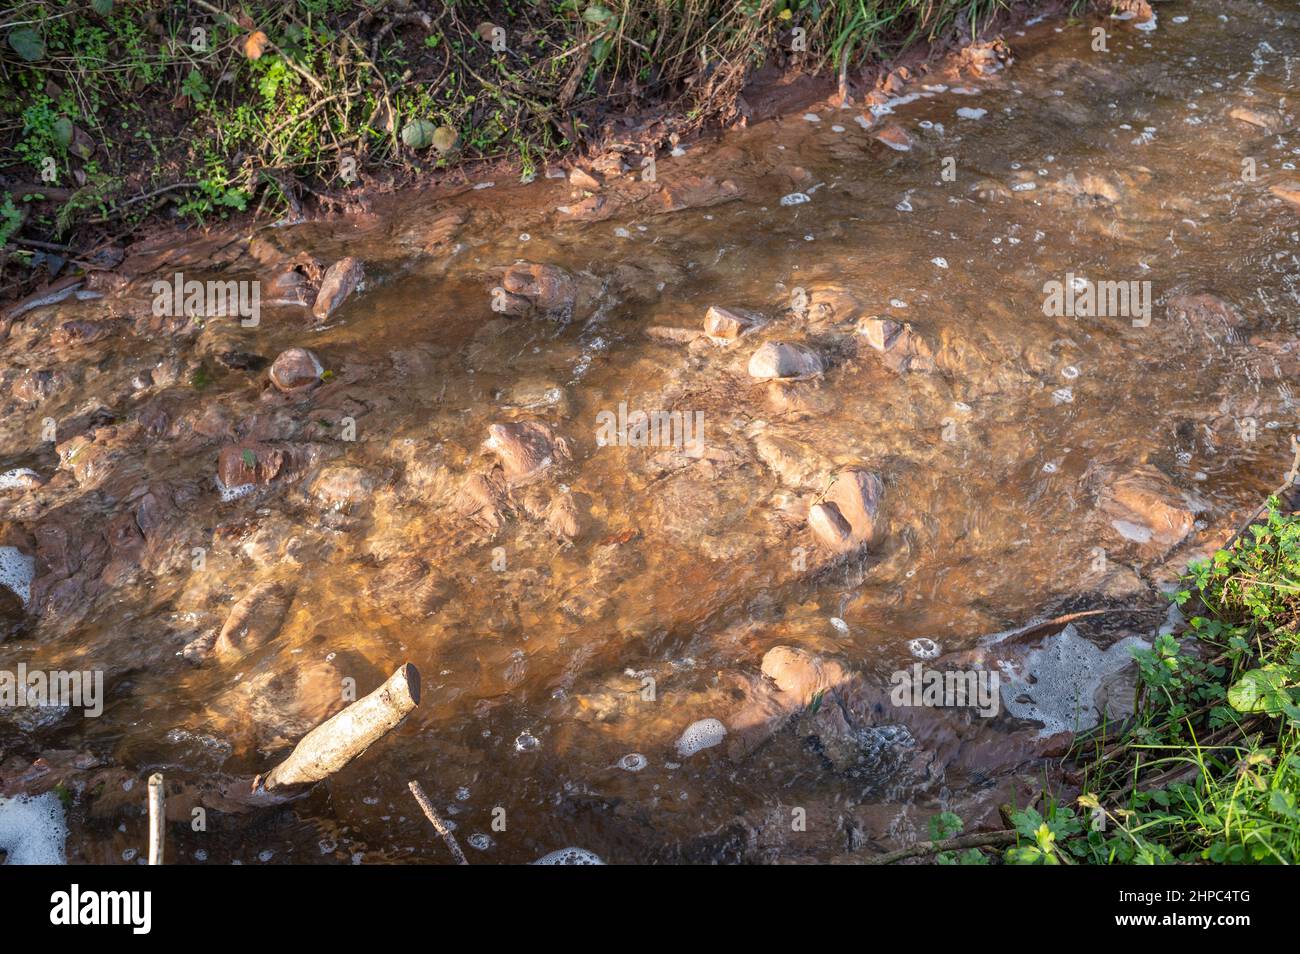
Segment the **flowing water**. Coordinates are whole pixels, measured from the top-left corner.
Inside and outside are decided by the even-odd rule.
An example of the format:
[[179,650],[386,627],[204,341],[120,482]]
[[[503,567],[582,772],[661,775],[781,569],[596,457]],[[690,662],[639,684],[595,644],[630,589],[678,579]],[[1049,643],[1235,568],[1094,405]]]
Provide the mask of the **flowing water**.
[[[135,258],[133,279],[97,298],[38,308],[14,324],[4,347],[3,468],[30,467],[49,482],[2,496],[7,543],[36,558],[31,607],[0,648],[0,668],[103,669],[108,693],[102,716],[21,708],[0,713],[1,767],[94,758],[67,848],[73,859],[116,861],[144,849],[143,778],[154,770],[179,783],[265,771],[310,727],[337,708],[344,679],[365,694],[405,660],[423,673],[423,702],[401,727],[306,798],[281,811],[210,812],[207,832],[172,826],[178,861],[448,861],[405,786],[419,778],[476,863],[526,861],[574,844],[613,862],[851,859],[850,847],[897,845],[944,807],[977,817],[1019,783],[1044,777],[1034,730],[1008,716],[965,724],[961,755],[918,778],[875,757],[847,770],[785,726],[751,752],[721,745],[683,758],[674,743],[691,722],[736,712],[772,646],[795,646],[837,659],[876,686],[915,661],[908,640],[931,637],[948,654],[1038,616],[1096,606],[1131,611],[1087,632],[1102,645],[1128,632],[1149,637],[1164,618],[1164,589],[1191,557],[1219,545],[1289,471],[1293,450],[1298,209],[1278,194],[1299,183],[1300,12],[1290,1],[1158,3],[1154,29],[1109,20],[1108,51],[1094,51],[1091,24],[1039,24],[1009,39],[1016,62],[990,75],[931,73],[867,122],[859,108],[790,115],[660,159],[655,180],[608,182],[601,208],[554,179],[382,203],[364,217],[259,231],[252,245],[211,240]],[[151,317],[150,282],[159,277],[255,279],[302,250],[326,263],[350,254],[365,263],[366,285],[318,327],[303,308],[267,305],[255,329],[218,319],[181,326]],[[835,556],[808,530],[807,508],[844,467],[874,471],[884,487],[871,546]],[[460,502],[466,480],[494,472],[490,425],[541,421],[565,442],[549,467],[474,514]],[[289,596],[283,622],[262,647],[192,665],[181,649],[221,628],[234,603],[267,581]],[[577,301],[559,314],[512,317],[492,309],[502,270],[518,261],[556,265],[570,274]],[[703,437],[696,448],[599,444],[599,416],[620,407],[700,415]],[[1168,541],[1105,508],[1107,487],[1143,467],[1196,522]],[[223,501],[215,481],[220,447],[252,441],[286,448],[298,466],[250,494]],[[1138,282],[1127,313],[1046,315],[1047,283]],[[824,358],[824,374],[775,384],[748,375],[749,356],[768,339],[800,343]],[[246,358],[307,346],[329,372],[314,390],[281,396]],[[692,338],[712,305],[761,315],[762,325],[728,346]],[[869,346],[871,315],[909,323],[909,364]],[[673,212],[662,190],[690,193]],[[577,524],[556,531],[557,506]]]

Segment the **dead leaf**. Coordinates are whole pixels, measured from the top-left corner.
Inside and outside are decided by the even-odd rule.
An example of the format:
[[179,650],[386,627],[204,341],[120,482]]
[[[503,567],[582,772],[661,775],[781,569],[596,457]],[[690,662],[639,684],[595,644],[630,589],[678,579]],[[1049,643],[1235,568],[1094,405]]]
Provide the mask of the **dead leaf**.
[[262,55],[269,43],[269,39],[263,31],[258,30],[248,35],[244,41],[243,46],[244,55],[251,60],[258,60]]

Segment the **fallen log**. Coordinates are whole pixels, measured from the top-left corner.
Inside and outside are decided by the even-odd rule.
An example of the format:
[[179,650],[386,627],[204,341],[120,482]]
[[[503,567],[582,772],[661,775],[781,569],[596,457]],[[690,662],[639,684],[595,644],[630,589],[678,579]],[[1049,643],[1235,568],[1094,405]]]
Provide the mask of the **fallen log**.
[[420,703],[420,676],[415,666],[406,662],[384,684],[312,730],[304,736],[286,759],[264,776],[258,776],[253,782],[253,791],[275,794],[286,794],[318,783],[341,769],[395,727]]

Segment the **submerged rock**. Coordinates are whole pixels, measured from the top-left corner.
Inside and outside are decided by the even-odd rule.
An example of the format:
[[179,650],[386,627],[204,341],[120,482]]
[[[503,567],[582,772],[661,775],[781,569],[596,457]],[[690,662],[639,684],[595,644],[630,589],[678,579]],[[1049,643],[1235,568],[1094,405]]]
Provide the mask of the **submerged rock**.
[[216,656],[225,659],[238,659],[268,643],[279,633],[292,599],[292,592],[279,582],[266,582],[256,585],[234,605],[213,646]]
[[818,540],[837,551],[846,551],[852,548],[852,528],[834,504],[816,503],[809,508],[808,523]]
[[711,306],[706,313],[704,326],[705,332],[710,338],[723,343],[735,340],[755,326],[756,322],[751,316],[717,306]]
[[1186,499],[1166,476],[1154,467],[1147,465],[1136,469],[1114,480],[1103,489],[1100,496],[1100,510],[1121,537],[1136,544],[1150,554],[1163,553],[1187,537],[1194,522],[1194,515]]
[[847,552],[871,542],[874,536],[883,484],[878,475],[864,470],[848,470],[837,474],[822,499],[809,507],[809,525],[820,542],[837,552]]
[[538,422],[513,422],[504,424],[494,424],[489,427],[489,436],[483,446],[498,456],[508,482],[515,483],[526,481],[538,475],[560,460],[567,460],[571,456],[567,442],[556,435],[548,425]]
[[493,532],[500,528],[505,519],[512,511],[505,482],[497,473],[485,475],[475,474],[466,479],[453,501],[453,508],[462,516]]
[[569,173],[568,182],[576,189],[592,192],[598,192],[604,184],[591,173],[579,167],[575,166]]
[[322,278],[320,288],[312,308],[313,315],[317,321],[326,320],[357,287],[364,280],[364,270],[360,261],[352,257],[346,257],[332,264]]
[[1276,184],[1270,187],[1270,192],[1295,207],[1300,208],[1300,180],[1294,180],[1283,183]]
[[708,207],[740,197],[740,190],[736,183],[729,179],[719,181],[711,177],[688,176],[673,181],[664,185],[660,193],[663,211],[673,212],[691,208]]
[[1279,110],[1265,105],[1241,105],[1231,108],[1228,112],[1229,118],[1263,130],[1269,133],[1276,133],[1286,126],[1286,116]]
[[573,493],[566,492],[558,495],[551,501],[545,512],[545,524],[548,531],[562,540],[571,542],[579,537],[583,532],[585,521]]
[[218,466],[218,479],[225,490],[232,491],[238,488],[269,484],[280,474],[287,461],[287,454],[279,448],[255,442],[246,442],[224,446],[219,453]]
[[346,706],[349,700],[344,697],[344,672],[335,663],[324,660],[306,660],[255,673],[215,700],[209,713],[211,732],[240,741],[252,741],[263,751],[298,742],[306,733]]
[[859,321],[857,332],[872,349],[880,354],[887,367],[898,372],[934,370],[935,364],[930,346],[913,330],[911,325],[887,318],[872,316]]
[[754,352],[749,361],[748,370],[750,376],[761,380],[776,379],[794,379],[811,377],[823,373],[826,366],[822,358],[810,349],[784,342],[767,342]]
[[311,484],[308,493],[321,506],[333,509],[340,509],[352,506],[368,500],[373,496],[377,481],[362,468],[344,465],[327,465]]
[[282,352],[274,361],[269,372],[270,381],[281,393],[295,393],[307,390],[319,382],[324,370],[320,362],[314,353],[304,348],[296,347]]
[[883,144],[896,151],[906,152],[911,150],[913,143],[911,136],[899,125],[895,123],[891,123],[877,132],[874,137]]
[[507,268],[502,280],[503,289],[515,299],[522,300],[523,307],[507,298],[507,305],[515,305],[515,309],[506,308],[505,314],[520,314],[530,306],[545,313],[569,312],[573,309],[577,295],[577,286],[572,276],[562,268],[550,264],[520,263]]
[[785,485],[795,488],[825,486],[833,468],[831,462],[801,438],[766,429],[755,438],[755,452],[760,460],[774,472]]

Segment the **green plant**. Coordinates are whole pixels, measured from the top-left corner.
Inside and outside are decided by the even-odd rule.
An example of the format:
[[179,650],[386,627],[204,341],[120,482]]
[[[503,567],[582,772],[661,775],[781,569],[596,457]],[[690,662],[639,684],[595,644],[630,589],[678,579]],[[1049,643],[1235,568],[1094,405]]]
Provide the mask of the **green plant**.
[[1208,560],[1192,564],[1173,599],[1192,613],[1182,639],[1162,635],[1148,652],[1139,653],[1141,701],[1137,717],[1120,742],[1084,761],[1089,770],[1088,791],[1080,802],[1105,821],[1105,832],[1090,832],[1085,856],[1094,861],[1187,861],[1296,863],[1300,856],[1300,636],[1300,515],[1283,512],[1274,497],[1262,518]]

